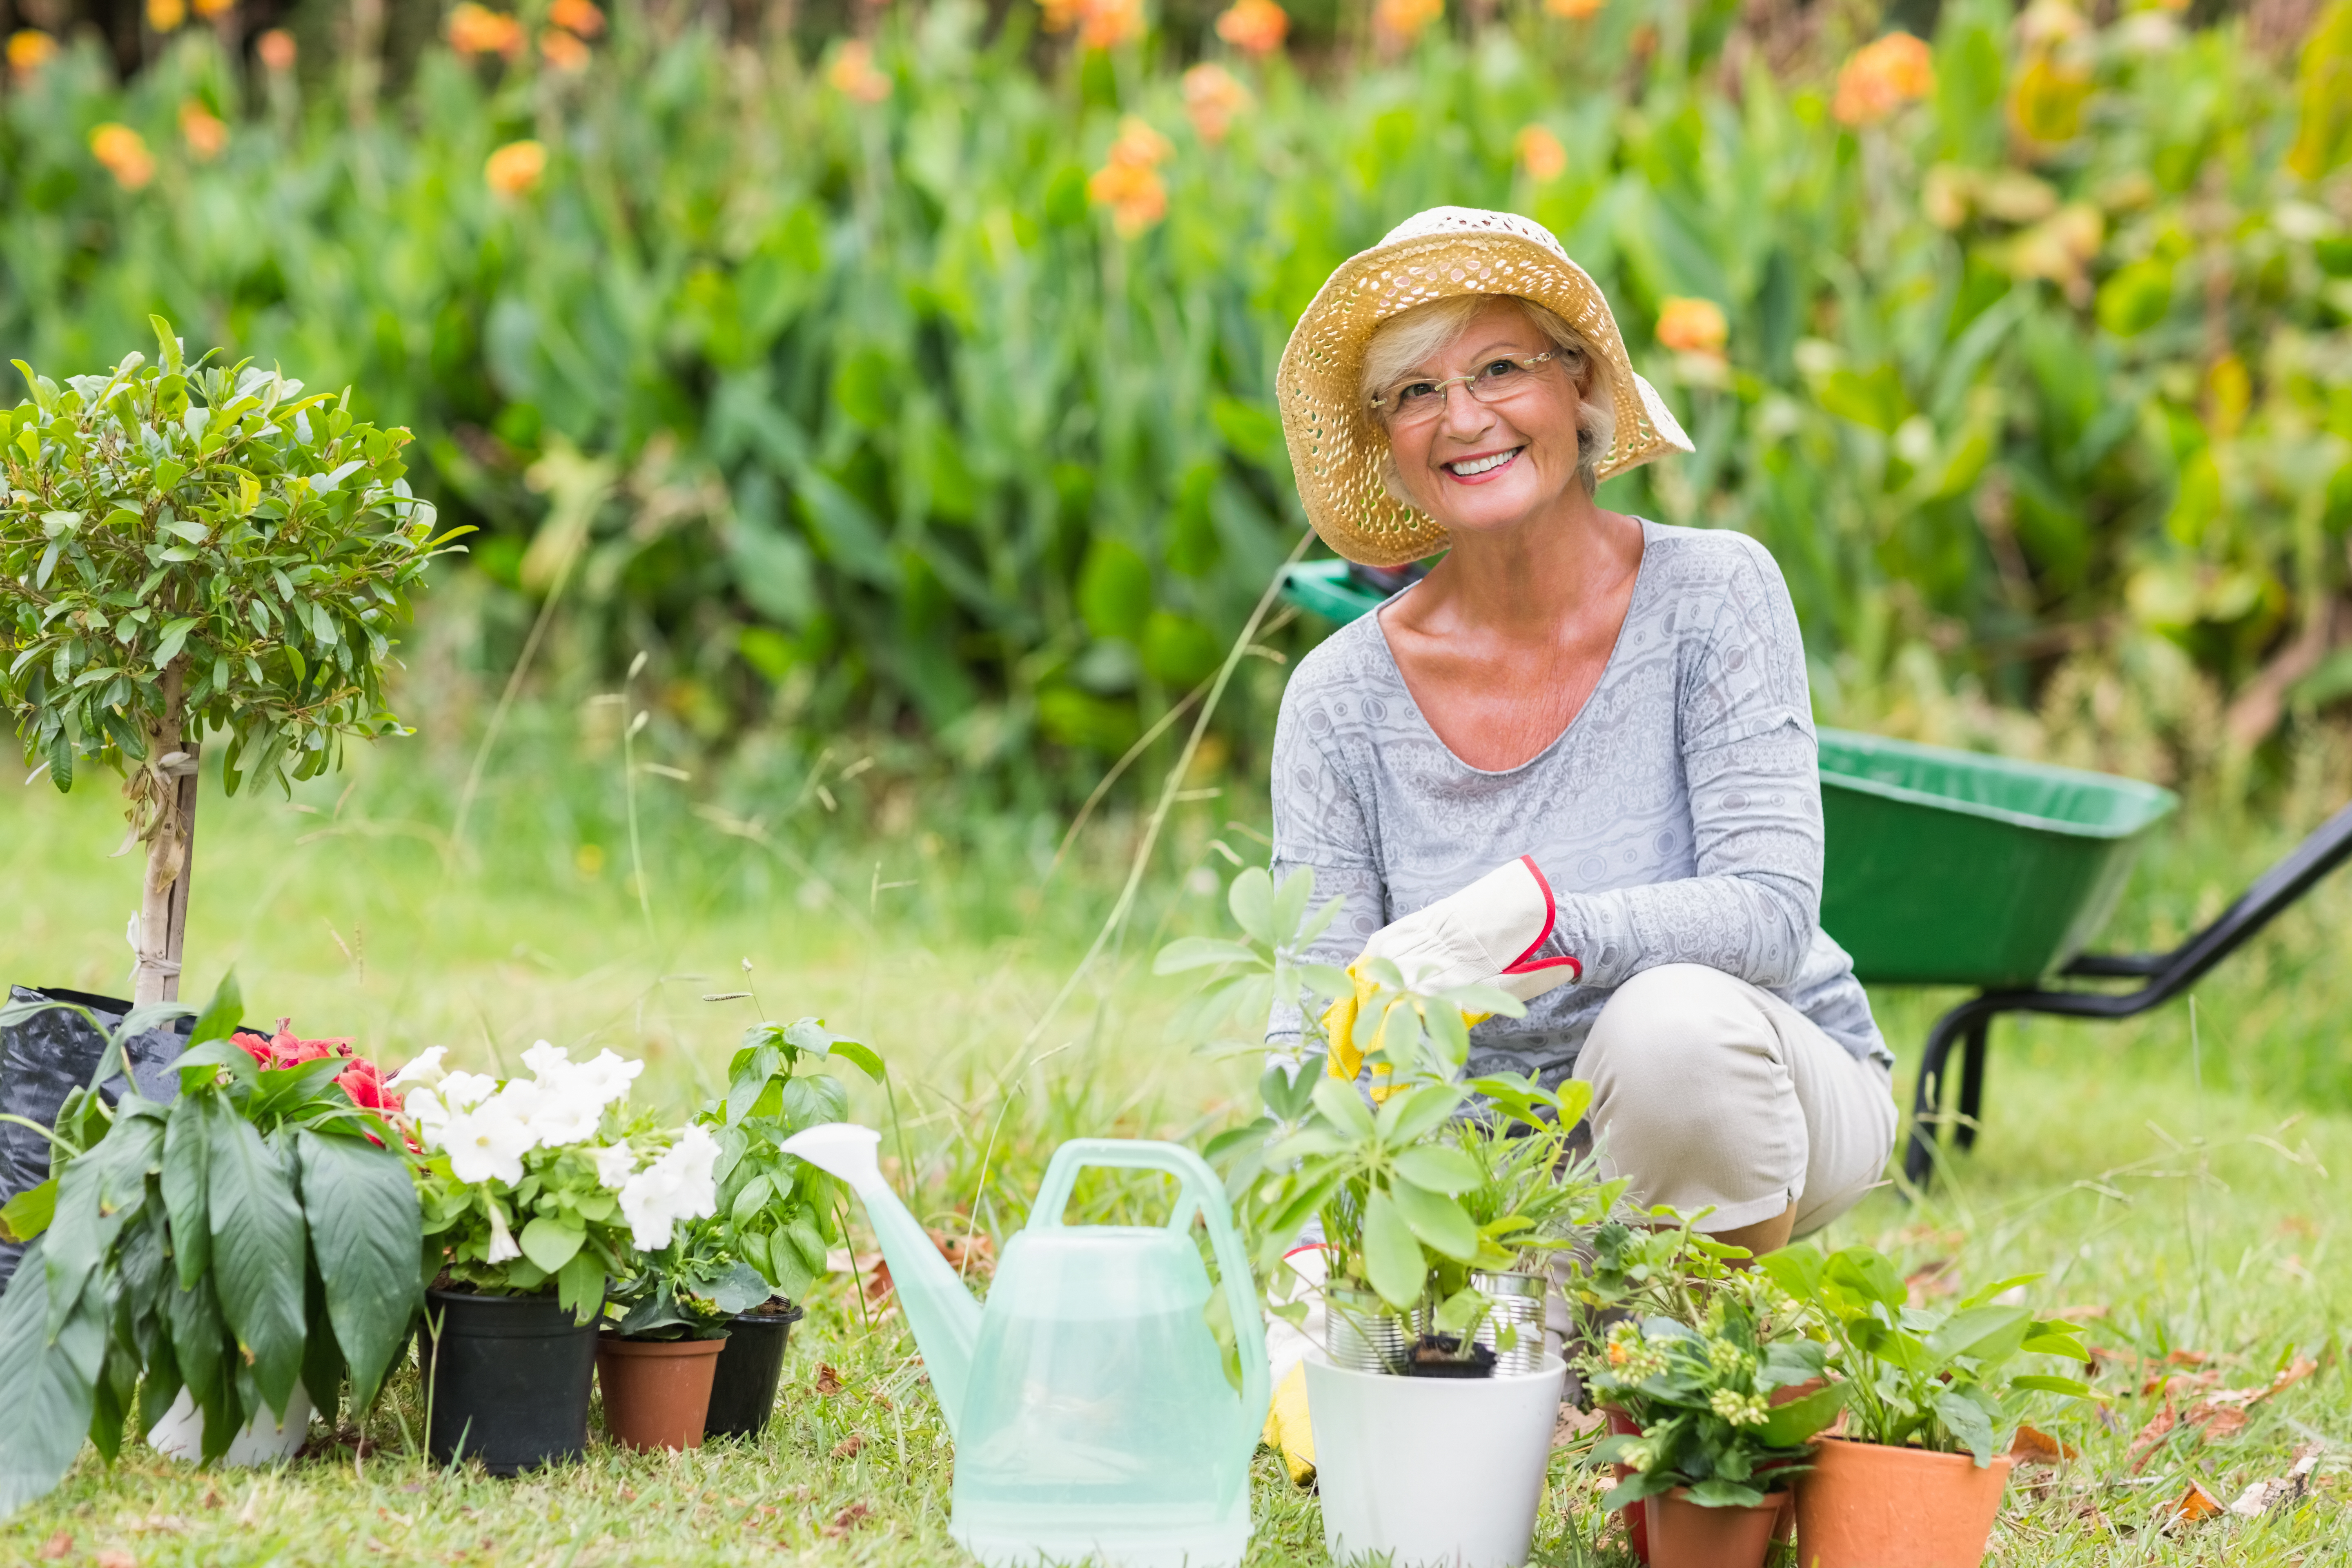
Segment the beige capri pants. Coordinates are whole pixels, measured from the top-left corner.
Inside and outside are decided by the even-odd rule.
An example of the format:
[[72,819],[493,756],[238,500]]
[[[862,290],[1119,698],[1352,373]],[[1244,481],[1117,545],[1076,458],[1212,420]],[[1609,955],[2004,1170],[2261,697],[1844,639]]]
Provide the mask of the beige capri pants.
[[1572,1071],[1594,1089],[1589,1121],[1604,1175],[1630,1177],[1629,1200],[1644,1206],[1664,1204],[1686,1213],[1713,1208],[1698,1228],[1715,1234],[1770,1219],[1795,1205],[1794,1236],[1815,1232],[1854,1205],[1879,1181],[1895,1142],[1899,1119],[1886,1067],[1852,1056],[1789,1003],[1755,985],[1706,965],[1671,964],[1643,971],[1617,988],[1594,1022]]

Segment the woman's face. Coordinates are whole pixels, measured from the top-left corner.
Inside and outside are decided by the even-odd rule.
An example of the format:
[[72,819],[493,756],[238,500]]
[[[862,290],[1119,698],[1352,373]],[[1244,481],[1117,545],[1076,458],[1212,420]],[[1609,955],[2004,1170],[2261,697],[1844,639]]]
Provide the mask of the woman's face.
[[[1464,382],[1445,388],[1442,411],[1426,422],[1390,425],[1389,435],[1400,480],[1417,506],[1449,531],[1485,531],[1515,526],[1558,502],[1571,487],[1578,488],[1580,395],[1557,356],[1511,379],[1505,395],[1489,404],[1473,396]],[[1515,304],[1499,300],[1486,303],[1452,343],[1434,353],[1391,386],[1471,375],[1504,358],[1524,363],[1558,347]]]

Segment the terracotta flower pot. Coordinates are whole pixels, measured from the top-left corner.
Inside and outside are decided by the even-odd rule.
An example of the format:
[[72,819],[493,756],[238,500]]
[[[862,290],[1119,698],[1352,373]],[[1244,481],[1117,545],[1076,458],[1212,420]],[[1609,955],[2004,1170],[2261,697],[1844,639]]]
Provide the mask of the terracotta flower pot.
[[1829,1438],[1818,1444],[1812,1468],[1795,1483],[1799,1558],[1809,1568],[1979,1568],[2011,1466],[2005,1457],[1980,1469],[1969,1457]]
[[597,1370],[603,1390],[606,1429],[614,1441],[632,1449],[692,1449],[700,1447],[717,1361],[727,1338],[656,1342],[604,1335],[597,1342]]
[[[1646,1565],[1651,1563],[1646,1502],[1621,1510],[1627,1525],[1630,1549],[1637,1563]],[[1613,1436],[1640,1436],[1642,1428],[1621,1407],[1602,1405],[1601,1412],[1607,1419],[1609,1431]],[[1629,1467],[1619,1464],[1612,1467],[1615,1479],[1621,1482],[1635,1474]]]
[[1777,1498],[1757,1507],[1705,1507],[1689,1500],[1685,1488],[1644,1500],[1651,1568],[1757,1568],[1761,1563],[1781,1513]]

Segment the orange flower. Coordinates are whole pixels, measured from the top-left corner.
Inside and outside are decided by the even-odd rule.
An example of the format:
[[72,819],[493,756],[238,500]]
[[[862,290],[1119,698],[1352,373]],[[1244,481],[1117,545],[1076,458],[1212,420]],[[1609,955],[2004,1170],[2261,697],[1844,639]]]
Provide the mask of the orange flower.
[[1165,186],[1152,167],[1113,161],[1096,172],[1089,179],[1088,192],[1094,200],[1112,208],[1114,227],[1123,237],[1133,238],[1163,219],[1168,206]]
[[1118,133],[1108,154],[1108,163],[1149,170],[1173,155],[1174,149],[1169,140],[1145,121],[1136,116],[1126,116],[1120,122]]
[[148,24],[152,30],[160,34],[168,34],[179,28],[186,20],[186,0],[147,0],[145,8]]
[[1895,31],[1864,47],[1849,58],[1838,73],[1832,107],[1834,117],[1847,126],[1860,126],[1883,121],[1906,103],[1925,98],[1935,90],[1936,79],[1929,47],[1916,36]]
[[1400,42],[1409,42],[1444,15],[1444,0],[1378,0],[1373,13],[1376,31]]
[[13,75],[20,81],[29,79],[57,54],[57,43],[49,34],[34,29],[21,29],[9,36],[6,47],[6,60]]
[[208,20],[215,19],[231,12],[235,7],[237,0],[194,0],[194,9],[199,16]]
[[136,191],[150,182],[155,172],[155,162],[141,134],[121,123],[108,121],[94,127],[89,138],[93,155],[116,179],[124,189]]
[[1057,33],[1077,26],[1083,48],[1106,49],[1141,37],[1146,30],[1140,0],[1039,0],[1045,30]]
[[549,28],[541,33],[539,43],[541,53],[551,66],[561,71],[571,72],[585,69],[592,58],[588,46],[573,34],[562,28]]
[[603,11],[591,0],[552,0],[546,14],[549,21],[583,38],[591,38],[600,36],[606,26]]
[[1722,309],[1711,300],[1701,298],[1670,297],[1663,300],[1656,332],[1659,342],[1672,351],[1720,360],[1727,339],[1727,322]]
[[262,33],[256,41],[256,52],[263,66],[271,72],[282,74],[293,70],[298,54],[296,42],[291,34],[283,28],[273,28]]
[[1569,159],[1566,148],[1550,130],[1539,124],[1531,124],[1523,128],[1515,138],[1514,148],[1518,163],[1532,180],[1538,184],[1547,184],[1560,177],[1567,170]]
[[543,176],[548,156],[544,144],[535,140],[523,140],[503,145],[491,153],[485,163],[485,180],[499,196],[513,199],[537,189]]
[[891,78],[874,66],[871,47],[862,40],[848,40],[842,45],[826,74],[828,82],[845,95],[861,103],[877,104],[887,98],[892,90]]
[[1224,139],[1234,117],[1250,108],[1253,100],[1245,88],[1223,68],[1213,63],[1203,63],[1187,69],[1181,80],[1186,110],[1198,134],[1203,142],[1215,145]]
[[450,11],[447,26],[449,43],[459,55],[469,58],[495,54],[511,61],[520,54],[526,39],[523,29],[513,15],[491,11],[472,0],[463,0]]
[[1225,42],[1248,54],[1265,56],[1278,50],[1286,38],[1288,24],[1287,15],[1275,0],[1238,0],[1218,17],[1215,26],[1216,32]]
[[184,102],[179,110],[179,122],[183,137],[193,155],[200,162],[208,162],[217,157],[226,149],[230,130],[223,121],[207,110],[202,103],[192,100]]
[[1587,20],[1595,16],[1603,8],[1605,0],[1544,0],[1546,11],[1551,15],[1570,20]]

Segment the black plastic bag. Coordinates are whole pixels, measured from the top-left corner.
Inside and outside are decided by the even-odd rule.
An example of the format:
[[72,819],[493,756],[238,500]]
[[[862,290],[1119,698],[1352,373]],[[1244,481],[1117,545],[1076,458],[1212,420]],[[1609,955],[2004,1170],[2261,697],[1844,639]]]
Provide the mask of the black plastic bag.
[[[0,1111],[52,1128],[69,1091],[87,1085],[98,1067],[107,1038],[80,1014],[61,1005],[0,1030]],[[185,1051],[194,1019],[186,1016],[131,1037],[126,1044],[131,1080],[142,1098],[162,1102],[177,1097],[178,1080],[169,1066]],[[0,1122],[0,1204],[49,1179],[52,1147],[47,1139],[17,1122]],[[110,1032],[133,1007],[128,1001],[61,989],[11,986],[11,1002],[48,1000],[87,1007]],[[0,1241],[0,1292],[14,1274],[25,1247],[20,1242]],[[118,1074],[100,1088],[104,1097],[112,1103],[131,1086]]]

